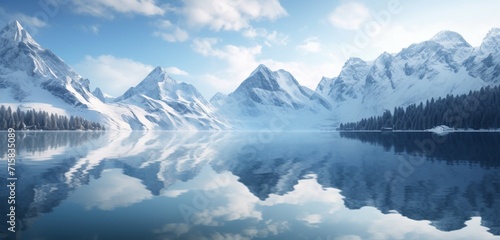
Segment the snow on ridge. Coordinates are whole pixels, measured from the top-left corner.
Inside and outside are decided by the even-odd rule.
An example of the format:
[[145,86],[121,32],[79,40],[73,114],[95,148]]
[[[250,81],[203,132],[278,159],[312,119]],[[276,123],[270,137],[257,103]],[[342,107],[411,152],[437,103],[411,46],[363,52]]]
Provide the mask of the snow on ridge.
[[451,31],[446,30],[440,32],[430,39],[433,41],[447,47],[471,47],[471,45],[458,33]]
[[17,20],[15,20],[8,23],[7,26],[0,31],[0,37],[2,40],[3,46],[10,42],[12,44],[17,44],[21,42],[29,43],[35,46],[40,46],[34,40],[31,36],[22,26]]
[[16,20],[0,30],[1,43],[0,48],[4,53],[0,63],[0,90],[11,97],[5,99],[3,104],[24,109],[37,109],[42,108],[47,111],[68,115],[73,115],[104,124],[107,129],[116,130],[186,129],[193,130],[208,130],[227,129],[226,124],[214,112],[213,108],[192,85],[178,82],[169,77],[164,68],[157,67],[146,77],[142,84],[131,89],[127,98],[138,95],[135,99],[129,99],[125,102],[120,102],[124,97],[115,100],[104,95],[101,90],[97,89],[92,93],[89,88],[90,81],[81,77],[62,60],[49,50],[42,48]]
[[375,61],[364,64],[355,64],[363,60],[353,58],[348,60],[337,77],[323,79],[318,85],[316,92],[328,99],[332,106],[338,123],[343,122],[357,121],[364,117],[380,115],[386,110],[391,110],[397,106],[406,106],[433,98],[444,97],[448,94],[463,94],[473,90],[478,90],[483,87],[500,83],[500,29],[492,29],[485,38],[479,49],[471,47],[458,33],[447,31],[440,32],[428,41],[413,44],[398,53],[393,54],[383,53]]
[[[63,62],[57,55],[39,46],[18,22],[12,22],[0,32],[2,44],[0,48],[6,49],[7,53],[0,61],[0,85],[14,100],[10,104],[27,106],[26,101],[52,106],[52,110],[70,113],[107,124],[108,129],[132,129],[137,130],[160,129],[194,129],[213,130],[239,128],[269,127],[275,117],[300,119],[309,129],[319,125],[334,124],[380,114],[385,110],[451,94],[461,94],[485,86],[500,83],[499,53],[500,29],[491,29],[480,48],[473,48],[457,33],[443,30],[428,41],[411,45],[396,54],[383,53],[376,60],[367,62],[359,58],[348,58],[337,78],[322,78],[315,91],[303,87],[289,72],[282,70],[273,71],[261,63],[230,95],[216,95],[207,102],[193,85],[177,81],[169,76],[166,70],[157,66],[136,86],[132,87],[116,99],[109,98],[99,89],[89,90],[89,81],[84,79]],[[18,44],[28,44],[30,53],[26,54],[18,49]],[[296,122],[289,122],[290,127]]]

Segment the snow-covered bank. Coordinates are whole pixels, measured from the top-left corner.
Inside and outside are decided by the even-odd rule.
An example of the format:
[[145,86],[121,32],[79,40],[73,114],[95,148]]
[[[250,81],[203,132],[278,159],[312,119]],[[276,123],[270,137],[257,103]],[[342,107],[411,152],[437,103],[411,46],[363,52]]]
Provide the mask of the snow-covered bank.
[[445,125],[441,125],[430,129],[424,130],[427,131],[432,132],[440,135],[444,135],[454,131],[454,129],[449,127]]

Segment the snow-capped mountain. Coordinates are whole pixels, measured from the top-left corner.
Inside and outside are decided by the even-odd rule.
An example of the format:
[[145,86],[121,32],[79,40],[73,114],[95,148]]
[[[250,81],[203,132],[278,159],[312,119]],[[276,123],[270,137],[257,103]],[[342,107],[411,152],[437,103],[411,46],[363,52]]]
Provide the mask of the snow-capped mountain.
[[81,77],[62,61],[62,60],[49,50],[42,48],[18,22],[16,21],[10,23],[0,31],[0,83],[1,89],[10,89],[10,95],[16,100],[23,102],[31,102],[37,98],[31,92],[36,87],[41,87],[53,95],[58,97],[65,103],[76,107],[85,108],[89,107],[92,95],[88,90],[89,81]]
[[224,129],[228,127],[215,115],[213,108],[203,97],[194,86],[183,82],[179,82],[168,76],[167,71],[161,67],[157,67],[141,82],[135,87],[130,88],[121,96],[117,98],[114,102],[120,104],[124,104],[130,107],[135,107],[136,116],[141,112],[145,119],[140,119],[141,124],[148,122],[159,126],[163,129],[173,130],[178,129],[201,129],[205,130],[214,129]]
[[365,117],[381,114],[386,109],[392,110],[395,106],[404,106],[434,98],[443,97],[449,94],[462,94],[489,85],[500,83],[500,62],[499,51],[500,29],[496,28],[490,31],[479,48],[475,48],[465,41],[463,37],[457,33],[449,31],[442,31],[429,40],[412,45],[395,54],[383,53],[373,61],[367,62],[357,58],[351,58],[344,65],[339,76],[332,78],[323,78],[317,87],[316,92],[330,101],[338,121],[350,121]]
[[92,93],[89,89],[90,81],[79,75],[51,51],[40,46],[18,22],[13,21],[0,31],[0,92],[3,104],[14,108],[44,110],[61,115],[74,115],[103,124],[108,129],[132,129],[136,130],[157,129],[180,130],[254,129],[322,129],[326,126],[334,126],[338,123],[380,114],[385,110],[452,94],[462,94],[486,86],[500,83],[500,28],[495,28],[489,32],[479,47],[474,48],[457,33],[449,31],[442,31],[429,40],[411,45],[396,54],[384,53],[371,62],[356,58],[349,58],[336,78],[322,78],[315,91],[302,86],[290,73],[284,70],[273,71],[260,64],[235,91],[227,95],[218,93],[208,101],[190,84],[178,82],[170,77],[162,67],[156,68],[140,83],[116,99],[106,95],[97,87]]
[[[285,124],[284,128],[299,128],[304,127],[303,122],[303,117],[311,118],[314,115],[326,112],[331,107],[322,97],[318,96],[315,92],[300,85],[296,79],[288,72],[284,70],[272,71],[266,66],[261,64],[245,79],[235,91],[226,96],[222,94],[217,94],[211,99],[211,103],[216,106],[221,114],[232,120],[232,124],[237,128],[252,129],[268,128],[280,117],[281,124]],[[308,129],[313,125],[308,125]],[[289,118],[284,121],[283,118]]]
[[500,83],[500,28],[494,28],[487,34],[479,48],[475,49],[474,48],[474,52],[464,63],[468,70],[470,75],[474,77],[479,77],[485,81],[493,83]]
[[168,77],[162,68],[155,69],[142,83],[126,92],[123,96],[116,100],[103,93],[99,88],[91,92],[89,88],[90,81],[82,77],[78,74],[53,52],[40,46],[17,21],[13,21],[0,31],[0,86],[1,104],[14,108],[42,110],[61,115],[74,115],[103,124],[108,129],[136,130],[157,129],[179,129],[186,130],[209,129],[221,129],[226,127],[212,112],[211,106],[198,92],[193,86],[185,83],[179,83]]
[[99,122],[111,128],[122,128],[129,124],[115,120],[113,116],[106,113],[111,110],[89,91],[89,80],[80,76],[61,59],[51,51],[40,46],[17,21],[13,21],[0,31],[0,91],[2,98],[2,104],[10,106],[14,108],[43,110],[61,115],[73,115],[80,116],[86,119]]
[[300,129],[323,128],[327,126],[380,114],[386,109],[391,110],[397,106],[405,106],[435,98],[467,93],[471,90],[477,90],[482,87],[500,83],[500,28],[490,30],[480,47],[474,49],[460,34],[449,31],[442,31],[429,40],[411,45],[394,54],[384,53],[372,61],[365,61],[359,58],[349,58],[336,78],[322,78],[314,92],[300,85],[292,75],[284,70],[272,71],[263,65],[258,66],[250,75],[235,91],[227,96],[218,94],[211,99],[211,103],[225,116],[232,120],[237,127],[246,129],[267,128],[273,124],[273,118],[284,119],[285,129]]

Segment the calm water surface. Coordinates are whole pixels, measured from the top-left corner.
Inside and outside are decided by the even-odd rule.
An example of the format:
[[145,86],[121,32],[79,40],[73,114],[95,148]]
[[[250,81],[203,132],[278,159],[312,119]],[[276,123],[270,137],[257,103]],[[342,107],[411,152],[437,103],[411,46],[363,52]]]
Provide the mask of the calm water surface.
[[382,239],[500,239],[500,133],[456,133],[440,136],[429,133],[226,133],[118,132],[89,133],[75,132],[18,133],[17,140],[16,234],[7,231],[7,176],[5,156],[8,136],[3,131],[0,135],[0,182],[3,187],[0,193],[1,211],[0,237],[10,239],[282,239],[324,239],[335,240]]

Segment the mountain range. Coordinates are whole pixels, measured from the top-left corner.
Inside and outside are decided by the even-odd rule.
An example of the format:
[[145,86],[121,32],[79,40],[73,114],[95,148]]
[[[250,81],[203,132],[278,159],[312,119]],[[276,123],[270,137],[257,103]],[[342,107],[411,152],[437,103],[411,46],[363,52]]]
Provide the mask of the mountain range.
[[24,109],[41,109],[61,115],[75,115],[104,124],[107,129],[130,130],[228,130],[293,129],[297,130],[333,128],[341,122],[357,120],[361,118],[380,114],[385,110],[451,94],[462,94],[485,86],[500,84],[500,28],[494,28],[488,33],[479,47],[473,47],[456,32],[442,31],[429,40],[411,45],[394,54],[384,53],[371,62],[356,58],[350,58],[344,65],[339,75],[333,78],[323,77],[314,91],[302,85],[286,70],[273,71],[261,64],[230,94],[217,93],[208,102],[193,85],[177,81],[169,76],[164,68],[157,67],[136,86],[129,89],[122,95],[116,98],[110,97],[97,88],[93,91],[89,90],[90,81],[77,73],[53,52],[40,46],[17,21],[13,21],[0,31],[0,84],[1,104]]

